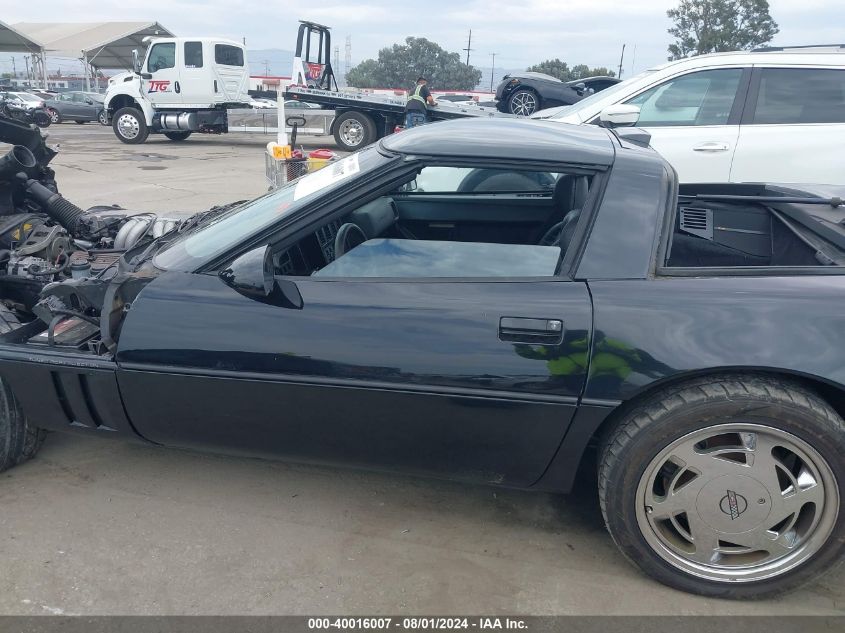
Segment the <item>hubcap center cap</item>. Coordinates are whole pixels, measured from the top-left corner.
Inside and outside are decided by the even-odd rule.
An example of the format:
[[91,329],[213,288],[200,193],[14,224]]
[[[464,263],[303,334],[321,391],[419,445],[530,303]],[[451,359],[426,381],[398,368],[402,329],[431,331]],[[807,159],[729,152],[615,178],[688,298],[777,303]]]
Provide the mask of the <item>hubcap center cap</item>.
[[747,476],[724,475],[708,482],[700,491],[696,500],[696,510],[702,520],[713,529],[723,534],[739,534],[754,530],[766,520],[771,512],[772,505],[771,496],[765,486],[755,479]]

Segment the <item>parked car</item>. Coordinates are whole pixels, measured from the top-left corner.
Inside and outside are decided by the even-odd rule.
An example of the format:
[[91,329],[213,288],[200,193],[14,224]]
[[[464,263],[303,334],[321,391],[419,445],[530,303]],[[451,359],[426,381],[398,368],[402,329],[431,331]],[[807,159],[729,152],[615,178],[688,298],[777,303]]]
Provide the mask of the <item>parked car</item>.
[[98,93],[78,91],[59,93],[55,98],[46,101],[46,106],[54,124],[67,120],[72,120],[78,124],[82,124],[92,121],[97,121],[104,126],[109,124],[106,112],[104,108],[104,96]]
[[285,100],[285,109],[320,109],[321,106],[313,103],[296,100]]
[[0,98],[4,99],[7,103],[15,105],[23,108],[26,110],[31,110],[45,107],[45,103],[43,99],[31,93],[19,91],[0,91]]
[[4,92],[0,92],[0,115],[28,124],[33,123],[39,127],[48,127],[51,122],[50,118],[47,112],[40,104],[41,102],[34,103],[30,100],[23,99],[18,95],[21,93]]
[[[731,598],[764,597],[813,580],[842,558],[845,542],[845,227],[841,222],[845,188],[801,191],[775,186],[698,185],[679,190],[674,169],[647,145],[643,131],[488,117],[422,126],[396,134],[253,201],[212,209],[156,235],[154,218],[133,212],[124,225],[101,215],[121,212],[109,206],[83,212],[48,188],[10,176],[5,183],[25,207],[40,249],[63,250],[38,265],[36,246],[8,247],[0,277],[0,396],[0,471],[34,455],[46,429],[179,447],[424,474],[508,487],[557,492],[588,484],[575,473],[598,462],[598,495],[608,530],[626,557],[659,581],[690,592]],[[91,245],[116,230],[125,254]],[[18,145],[8,159],[38,167]],[[96,276],[79,272],[108,257]],[[72,238],[86,235],[85,250],[76,252]],[[454,169],[459,178],[436,177]]]
[[277,107],[276,102],[272,100],[263,98],[252,98],[250,104],[252,108],[257,109],[272,109]]
[[638,114],[630,119],[650,133],[652,146],[678,170],[681,182],[728,182],[845,183],[845,161],[839,141],[845,134],[845,47],[833,53],[829,47],[809,47],[800,49],[776,49],[703,55],[668,63],[651,69],[566,108],[533,115],[566,123],[599,123],[602,110],[634,107]]
[[605,89],[621,81],[613,77],[591,77],[565,82],[547,74],[534,72],[507,74],[496,89],[497,108],[502,112],[524,116],[528,116],[545,108],[574,104],[586,96]]

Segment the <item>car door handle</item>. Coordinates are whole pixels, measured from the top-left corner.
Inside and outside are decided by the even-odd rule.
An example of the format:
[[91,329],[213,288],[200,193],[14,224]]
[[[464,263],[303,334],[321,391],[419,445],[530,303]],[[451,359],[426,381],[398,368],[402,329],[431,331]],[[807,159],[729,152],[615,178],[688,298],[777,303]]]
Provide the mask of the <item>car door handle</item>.
[[180,93],[181,90],[180,85],[178,81],[176,81],[174,87],[175,91],[177,94]]
[[560,344],[564,329],[562,321],[557,319],[525,318],[517,317],[501,317],[499,324],[499,339],[508,342],[519,342],[550,345]]
[[693,151],[700,152],[721,152],[728,151],[730,147],[727,143],[719,142],[705,142],[700,144],[693,147]]

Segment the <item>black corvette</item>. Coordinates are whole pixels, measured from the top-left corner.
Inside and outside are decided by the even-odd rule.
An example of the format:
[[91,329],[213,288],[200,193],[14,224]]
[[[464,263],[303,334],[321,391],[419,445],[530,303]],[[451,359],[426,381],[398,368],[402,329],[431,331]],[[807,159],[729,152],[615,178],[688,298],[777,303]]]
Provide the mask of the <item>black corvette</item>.
[[18,143],[0,164],[4,251],[0,264],[0,471],[35,455],[46,430],[121,438],[161,445],[415,473],[534,490],[568,492],[579,467],[598,462],[598,491],[608,530],[625,555],[652,577],[683,590],[716,596],[757,598],[815,579],[842,557],[845,540],[845,362],[845,235],[842,200],[829,191],[804,192],[771,185],[703,185],[679,191],[673,169],[647,146],[644,133],[511,119],[449,121],[400,133],[249,203],[216,208],[165,227],[138,228],[139,215],[110,208],[82,211],[57,194],[46,147],[19,127],[3,137]]
[[506,75],[500,83],[496,91],[497,109],[502,112],[524,116],[528,116],[542,109],[559,106],[572,105],[587,96],[605,89],[621,81],[614,77],[597,76],[564,82],[552,76],[536,72],[525,72]]

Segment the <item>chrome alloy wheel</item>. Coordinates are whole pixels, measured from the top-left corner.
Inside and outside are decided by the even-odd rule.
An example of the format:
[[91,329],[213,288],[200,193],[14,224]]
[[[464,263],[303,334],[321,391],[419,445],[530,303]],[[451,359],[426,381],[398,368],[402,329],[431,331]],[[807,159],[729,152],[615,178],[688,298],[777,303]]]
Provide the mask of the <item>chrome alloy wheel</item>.
[[60,118],[59,112],[53,109],[48,109],[48,113],[50,117],[51,123],[56,124],[59,122]]
[[122,136],[127,139],[134,139],[140,134],[140,125],[137,117],[131,114],[124,114],[119,117],[117,124],[118,129],[121,135]]
[[341,123],[339,133],[342,138],[348,147],[355,147],[361,144],[364,138],[364,127],[360,122],[354,119],[347,119]]
[[838,486],[831,469],[821,455],[802,439],[773,427],[751,424],[726,424],[695,431],[673,442],[656,456],[644,471],[637,489],[636,510],[638,525],[649,546],[668,563],[688,573],[708,580],[724,582],[747,582],[780,576],[813,556],[826,542],[836,522],[840,503]]
[[528,116],[534,113],[537,108],[537,100],[533,93],[523,89],[512,96],[510,104],[510,108],[512,113],[519,116]]

